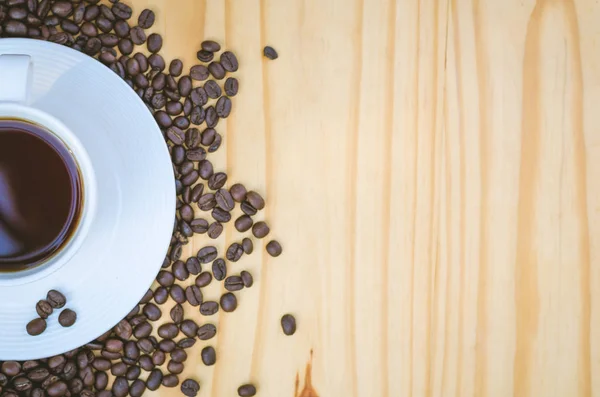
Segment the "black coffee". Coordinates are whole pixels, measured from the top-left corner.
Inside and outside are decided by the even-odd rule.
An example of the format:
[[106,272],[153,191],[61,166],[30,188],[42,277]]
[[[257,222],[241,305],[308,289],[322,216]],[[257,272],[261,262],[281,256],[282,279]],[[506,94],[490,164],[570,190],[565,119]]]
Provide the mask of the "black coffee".
[[82,205],[82,182],[77,163],[63,143],[51,133],[43,128],[25,121],[10,119],[0,119],[0,272],[12,272],[34,267],[50,257],[63,247],[75,230],[80,217]]

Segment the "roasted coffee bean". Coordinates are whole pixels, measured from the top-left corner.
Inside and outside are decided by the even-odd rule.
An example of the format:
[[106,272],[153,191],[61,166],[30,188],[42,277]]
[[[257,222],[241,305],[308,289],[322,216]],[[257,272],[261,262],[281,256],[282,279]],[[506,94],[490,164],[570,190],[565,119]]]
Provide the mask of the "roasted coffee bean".
[[141,370],[140,367],[134,365],[129,367],[126,373],[126,378],[129,380],[133,380],[138,379],[141,374]]
[[211,239],[216,239],[220,236],[223,231],[223,226],[222,224],[218,222],[213,222],[209,227],[207,234]]
[[263,55],[269,59],[272,60],[274,60],[278,58],[278,54],[276,50],[273,47],[269,46],[265,46],[263,50]]
[[93,364],[91,364],[93,368],[99,371],[106,371],[110,369],[111,367],[111,361],[104,358],[96,357],[92,363]]
[[150,372],[153,368],[154,370],[154,365],[150,356],[146,355],[142,355],[138,361],[140,366],[143,370]]
[[[91,367],[87,367],[82,369],[81,369],[78,374],[79,378],[83,381],[84,386],[92,386],[95,380],[92,368]],[[44,382],[50,381],[48,380],[52,378],[52,377],[48,377]],[[42,387],[44,387],[44,383],[42,383]]]
[[60,374],[63,370],[65,366],[67,361],[65,356],[63,355],[59,355],[51,357],[50,357],[47,362],[49,368],[52,373],[56,374]]
[[257,213],[257,209],[252,206],[248,201],[243,201],[240,207],[241,209],[246,215],[253,216]]
[[[134,76],[135,76],[140,73],[140,67],[138,61],[134,58],[129,58],[126,65],[126,70],[129,75]],[[182,142],[175,143],[174,141],[175,144],[181,144]]]
[[[174,146],[172,150],[172,160],[174,164],[178,165],[184,162],[186,157],[186,152],[183,146]],[[188,157],[189,160],[194,160]]]
[[202,264],[208,263],[216,259],[218,252],[216,247],[212,246],[208,246],[203,248],[202,248],[198,251],[197,256],[199,260]]
[[239,88],[239,83],[237,79],[233,77],[228,77],[230,78],[227,78],[224,84],[225,94],[231,97],[237,95]]
[[[76,360],[79,368],[81,369],[87,367],[95,358],[95,356],[93,352],[89,350],[85,349],[80,351],[77,355]],[[122,320],[122,322],[126,322],[126,320]]]
[[216,201],[214,195],[215,194],[209,193],[202,195],[198,201],[198,206],[201,210],[206,211],[208,211],[212,209],[216,206]]
[[64,32],[69,33],[73,35],[79,33],[80,30],[79,26],[75,23],[67,19],[65,19],[61,21],[60,25]]
[[232,105],[231,101],[228,97],[224,96],[222,96],[217,102],[216,106],[216,110],[217,114],[220,118],[227,118],[229,115],[231,111]]
[[123,350],[123,348],[124,344],[122,340],[118,339],[108,339],[105,343],[105,349],[110,352],[119,352]]
[[243,253],[243,249],[241,245],[237,243],[232,243],[228,248],[226,252],[226,257],[229,261],[236,262],[242,257]]
[[197,335],[200,340],[207,340],[211,339],[216,335],[217,331],[216,327],[212,324],[204,324],[204,325],[198,328]]
[[275,240],[273,240],[268,243],[266,247],[266,251],[273,257],[278,257],[282,252],[282,248],[279,242]]
[[155,14],[152,10],[146,9],[144,9],[140,14],[138,18],[138,24],[141,28],[146,29],[148,29],[152,27],[155,21]]
[[244,384],[238,388],[238,395],[241,397],[251,397],[256,395],[256,389],[254,385],[250,384]]
[[242,246],[244,253],[249,255],[250,254],[253,252],[253,245],[252,240],[248,238],[244,238],[242,241]]
[[212,163],[208,160],[204,160],[200,161],[198,166],[200,177],[205,180],[207,180],[212,176],[214,172]]
[[146,41],[146,35],[144,31],[141,27],[137,26],[131,28],[130,33],[131,41],[136,45],[141,45],[145,43]]
[[138,62],[140,69],[141,73],[145,73],[148,71],[149,65],[148,60],[144,54],[137,52],[134,56],[134,57]]
[[133,333],[133,331],[131,325],[125,320],[121,320],[114,328],[116,335],[125,340],[129,339]]
[[233,185],[230,188],[230,193],[235,202],[242,203],[246,198],[247,191],[244,185],[238,183]]
[[96,25],[100,30],[101,31],[105,33],[108,33],[113,29],[114,23],[105,17],[106,16],[101,15],[96,19]]
[[138,379],[133,382],[130,387],[129,393],[131,397],[141,397],[144,393],[146,389],[146,385],[143,381]]
[[253,283],[253,278],[251,274],[247,271],[242,271],[240,275],[243,283],[244,285],[244,287],[248,288],[252,287]]
[[168,128],[172,126],[173,122],[171,118],[166,112],[162,111],[159,111],[154,114],[155,119],[159,125],[163,128]]
[[270,229],[266,223],[262,221],[257,222],[253,225],[252,230],[253,235],[257,238],[262,238],[266,237],[269,233]]
[[98,30],[96,26],[93,23],[89,22],[84,22],[86,23],[82,24],[81,29],[82,33],[90,37],[96,37],[98,34]]
[[170,258],[172,261],[176,261],[177,260],[181,257],[182,251],[182,244],[180,243],[176,243],[178,244],[173,245],[170,252]]
[[202,303],[203,299],[203,296],[201,291],[199,287],[195,285],[191,285],[193,286],[188,286],[185,291],[187,300],[190,305],[194,306],[198,306]]
[[138,74],[134,79],[136,86],[141,88],[142,89],[149,87],[149,82],[146,76],[142,74]]
[[172,270],[172,272],[175,278],[181,281],[185,281],[189,276],[189,273],[184,262],[180,261],[176,261],[173,265]]
[[215,109],[214,106],[211,106],[207,108],[206,113],[206,124],[209,128],[213,128],[218,124],[219,118]]
[[[174,282],[174,278],[173,274],[167,271],[161,270],[158,274],[156,279],[160,285],[164,287],[168,287],[172,286]],[[155,294],[155,300],[156,298],[156,292]]]
[[203,65],[194,65],[190,70],[190,77],[194,80],[199,81],[203,81],[209,78],[209,72],[207,67]]
[[116,360],[121,358],[122,356],[122,354],[120,353],[116,353],[107,351],[103,349],[101,352],[101,356],[107,359],[112,360]]
[[200,262],[197,257],[191,257],[189,258],[188,258],[185,264],[187,270],[189,274],[196,275],[197,275],[201,272],[202,268]]
[[106,65],[108,65],[112,64],[116,61],[116,57],[111,53],[106,51],[107,52],[102,52],[99,59],[100,59],[100,61]]
[[201,352],[201,357],[202,361],[205,365],[210,366],[214,365],[216,362],[216,354],[215,349],[211,346],[206,346],[208,347],[203,348]]
[[179,383],[179,379],[177,375],[171,374],[163,377],[162,381],[162,385],[166,387],[172,388],[177,386]]
[[[83,388],[84,386],[82,380],[79,378],[75,378],[70,380],[68,384],[71,394],[78,394],[82,397],[84,396],[89,397],[88,395],[83,394]],[[38,388],[33,390],[31,397],[44,397],[45,395],[43,389]],[[36,395],[36,391],[38,391],[37,393]]]
[[184,205],[179,211],[180,215],[183,220],[187,222],[191,222],[194,218],[194,212],[193,208],[189,205]]
[[185,302],[186,301],[185,292],[181,286],[176,284],[171,287],[170,291],[170,295],[172,299],[176,302],[181,304]]
[[220,281],[224,280],[227,275],[227,269],[226,262],[221,258],[219,258],[214,261],[212,265],[212,271],[213,275],[216,280]]
[[205,149],[204,149],[200,147],[197,148],[188,150],[185,154],[185,158],[186,158],[191,161],[203,161],[206,157],[206,153]]
[[258,210],[262,210],[265,206],[265,202],[261,195],[255,191],[251,191],[246,194],[246,199],[252,206]]
[[225,69],[221,64],[220,62],[213,61],[208,65],[208,69],[210,73],[215,79],[220,80],[224,78],[226,74],[226,70]]
[[[207,103],[208,99],[208,95],[203,87],[198,87],[194,89],[191,91],[189,100],[190,99],[192,104],[196,106],[203,106]],[[191,114],[191,109],[190,112]]]
[[222,187],[227,179],[227,175],[223,173],[218,173],[213,175],[213,177],[219,175],[223,175],[220,177],[214,178],[218,180],[213,181],[213,186],[219,189],[215,194],[215,198],[217,205],[221,208],[226,211],[230,211],[234,209],[235,204],[232,196],[228,190],[218,187],[218,185]]
[[50,376],[50,372],[45,368],[36,368],[27,373],[27,377],[34,382],[38,383],[41,382]]
[[[174,77],[177,77],[181,75],[183,70],[183,63],[180,59],[175,59],[171,61],[169,68],[169,74]],[[178,87],[174,86],[173,89],[174,89]]]
[[225,284],[224,282],[225,289],[231,292],[237,291],[242,289],[244,287],[244,283],[241,277],[239,276],[230,276],[225,279]]
[[0,367],[0,371],[4,374],[9,377],[13,377],[20,373],[22,368],[20,363],[15,361],[6,361],[2,363]]
[[153,297],[153,291],[150,289],[148,289],[142,298],[139,303],[141,304],[145,304],[151,301]]
[[121,2],[116,2],[112,7],[112,11],[116,17],[126,20],[132,17],[132,11],[131,7],[126,4]]
[[190,338],[185,338],[181,340],[177,343],[177,346],[183,349],[187,349],[190,348],[195,345],[196,341],[194,338],[194,337]]
[[[181,363],[187,360],[187,354],[183,349],[179,348],[174,350],[170,353],[170,356],[172,361]],[[190,320],[186,320],[186,322],[182,323],[182,331],[183,333],[184,324],[187,328],[189,325],[189,330],[193,330],[194,331],[192,335],[193,336],[195,336],[198,328],[197,325]]]
[[294,316],[290,314],[285,314],[281,319],[281,326],[283,331],[285,335],[293,335],[296,331],[296,320]]
[[71,2],[69,1],[57,1],[52,5],[51,9],[54,15],[55,15],[62,18],[67,17],[72,12],[73,6]]
[[201,50],[197,52],[197,56],[198,60],[202,61],[207,63],[213,60],[214,56],[214,53],[209,51],[203,50]]
[[159,307],[153,303],[148,303],[144,306],[143,311],[144,314],[149,320],[153,321],[157,321],[162,315],[162,313]]
[[49,302],[45,300],[40,300],[36,305],[36,311],[40,318],[45,319],[52,314],[53,310],[53,309]]
[[151,324],[147,322],[143,322],[134,327],[133,333],[135,337],[139,339],[148,337],[152,331],[152,327],[153,328]]
[[194,380],[190,379],[186,379],[182,384],[181,386],[181,390],[184,395],[188,397],[196,397],[200,389],[200,386],[198,382]]
[[204,87],[203,87],[208,97],[212,99],[216,99],[220,97],[222,93],[221,87],[218,84],[218,83],[213,80],[210,80],[205,83]]
[[134,328],[140,324],[144,323],[148,320],[147,319],[144,315],[140,315],[138,314],[129,319],[130,323]]
[[[187,129],[190,125],[190,122],[187,117],[183,116],[178,116],[173,120],[173,124],[179,128],[183,129]],[[180,98],[176,99],[179,100],[179,99]]]
[[26,329],[27,333],[32,336],[36,336],[39,335],[45,331],[46,327],[46,322],[43,318],[38,318],[31,321],[27,324]]
[[112,10],[106,5],[101,4],[100,7],[100,11],[103,16],[111,21],[116,21],[116,17]]
[[195,285],[196,285],[201,288],[205,287],[210,284],[212,280],[212,276],[210,273],[206,272],[202,272],[195,280]]
[[201,43],[201,46],[202,50],[210,52],[216,52],[220,51],[221,47],[217,42],[210,40],[206,40]]
[[66,383],[62,381],[57,381],[50,385],[46,390],[47,395],[51,397],[56,397],[63,396],[67,393],[68,389],[68,387]]
[[119,40],[118,47],[121,53],[125,55],[130,55],[133,51],[133,43],[130,39],[126,38],[122,38],[124,39]]
[[150,102],[153,108],[155,109],[159,109],[163,108],[166,104],[167,102],[167,98],[161,93],[155,93],[152,97]]
[[161,325],[158,329],[158,335],[163,338],[168,339],[172,339],[176,337],[179,333],[179,330],[177,326],[173,323],[168,323]]
[[205,120],[206,113],[204,109],[200,106],[197,106],[192,109],[190,116],[190,120],[194,125],[198,125],[202,124]]
[[201,136],[200,131],[196,128],[191,128],[186,131],[186,133],[185,142],[187,147],[190,149],[194,149],[194,148],[198,147],[201,141]]
[[53,308],[61,308],[65,305],[67,300],[66,299],[64,295],[60,292],[55,290],[50,290],[47,294],[46,300],[48,301]]
[[207,232],[209,226],[207,221],[203,219],[194,219],[190,224],[191,227],[194,232],[195,233],[202,234]]
[[97,390],[105,390],[108,384],[108,375],[104,372],[96,372],[95,377],[95,385],[94,385]]
[[220,59],[220,63],[225,70],[229,72],[234,72],[238,70],[239,66],[237,58],[233,53],[229,51],[226,51],[221,54]]
[[24,20],[27,16],[28,13],[26,9],[18,7],[13,7],[15,8],[10,8],[8,12],[8,17],[15,20]]
[[152,356],[152,361],[155,366],[161,366],[166,360],[166,354],[162,351],[158,350],[154,352]]
[[211,315],[213,315],[218,312],[219,308],[219,306],[217,302],[211,301],[205,301],[207,302],[203,302],[200,306],[200,312],[201,314],[206,316]]
[[191,92],[193,87],[191,78],[188,76],[184,76],[179,79],[178,85],[178,89],[181,95],[181,96],[185,97],[189,95],[190,95]]
[[211,128],[207,128],[202,132],[201,137],[201,144],[205,146],[209,146],[214,142],[216,134],[215,130]]
[[120,38],[124,38],[129,36],[130,32],[130,26],[126,21],[122,20],[119,20],[115,22],[114,27],[115,34]]
[[63,32],[53,34],[49,37],[48,41],[58,44],[64,45],[68,42],[69,38],[68,34]]
[[126,378],[121,376],[119,376],[115,378],[115,379],[112,386],[112,393],[113,393],[115,397],[126,397],[129,392],[129,384]]
[[[165,69],[166,65],[164,59],[161,55],[157,54],[151,54],[148,59],[148,61],[153,70],[159,71],[163,71]],[[165,85],[166,83],[166,78],[165,80]]]
[[[87,6],[84,15],[84,20],[89,22],[95,20],[100,14],[100,10],[98,6],[96,5],[89,5],[91,6]],[[45,17],[41,15],[40,16],[39,11],[40,11],[43,4],[44,3],[48,3],[49,6],[49,1],[45,0],[43,0],[38,7],[38,16],[41,18]]]
[[155,369],[150,372],[150,373],[147,379],[146,384],[147,388],[152,391],[157,390],[160,386],[162,382],[163,378],[163,375],[160,369]]
[[231,219],[231,214],[228,212],[218,207],[212,210],[211,215],[215,220],[222,223],[226,223],[230,221]]
[[149,338],[143,338],[139,340],[138,339],[137,344],[138,348],[143,352],[149,354],[153,352],[154,351],[154,347],[152,343]]
[[220,305],[224,312],[233,312],[237,307],[237,299],[235,295],[229,292],[222,295],[220,301]]

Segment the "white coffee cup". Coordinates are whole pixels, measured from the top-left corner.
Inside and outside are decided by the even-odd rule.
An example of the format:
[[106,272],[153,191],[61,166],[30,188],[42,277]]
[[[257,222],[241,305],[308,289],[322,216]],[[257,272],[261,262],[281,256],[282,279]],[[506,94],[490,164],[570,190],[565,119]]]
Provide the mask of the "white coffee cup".
[[42,127],[64,144],[78,166],[82,184],[82,207],[76,228],[66,243],[53,255],[36,266],[21,271],[11,272],[0,272],[0,286],[23,284],[42,278],[55,271],[68,262],[79,249],[87,234],[93,221],[96,211],[96,181],[93,167],[87,152],[73,132],[61,121],[49,114],[29,106],[34,66],[29,55],[11,54],[0,55],[0,119],[12,119],[23,120]]

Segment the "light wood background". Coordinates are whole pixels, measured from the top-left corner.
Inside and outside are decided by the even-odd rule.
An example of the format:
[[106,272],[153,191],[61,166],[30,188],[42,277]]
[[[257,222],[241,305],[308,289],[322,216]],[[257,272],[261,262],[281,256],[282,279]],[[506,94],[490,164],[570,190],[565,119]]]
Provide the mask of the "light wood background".
[[[258,283],[239,294],[240,306],[236,313],[218,315],[217,365],[206,369],[193,354],[184,373],[202,382],[201,397],[235,396],[238,385],[252,381],[264,397],[454,397],[571,397],[600,396],[600,46],[600,4],[594,0],[131,0],[137,12],[148,6],[157,12],[155,31],[164,34],[166,57],[183,57],[189,67],[203,38],[214,38],[239,55],[241,88],[231,118],[219,125],[225,144],[214,162],[235,180],[264,193],[269,203],[264,215],[286,251],[278,260],[267,257],[262,248],[236,265],[235,270],[251,269]],[[287,311],[298,316],[298,333],[293,337],[283,337],[278,320]],[[268,43],[281,53],[277,61],[264,60],[261,49]],[[151,395],[180,396],[180,390],[163,389]],[[220,246],[238,239],[236,232],[228,231]],[[196,250],[206,242],[201,237],[193,243]],[[313,350],[312,368],[305,379]]]

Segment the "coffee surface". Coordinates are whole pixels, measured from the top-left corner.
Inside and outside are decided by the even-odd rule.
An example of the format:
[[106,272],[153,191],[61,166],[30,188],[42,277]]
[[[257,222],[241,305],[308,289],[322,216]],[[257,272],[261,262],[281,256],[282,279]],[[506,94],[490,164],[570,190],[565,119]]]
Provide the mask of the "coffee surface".
[[0,272],[13,272],[36,266],[54,254],[64,246],[75,230],[79,219],[82,203],[82,188],[79,170],[76,162],[67,148],[60,140],[44,128],[24,121],[11,119],[0,119]]

